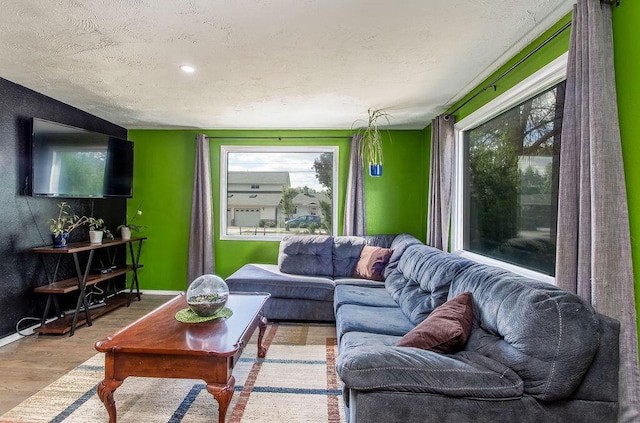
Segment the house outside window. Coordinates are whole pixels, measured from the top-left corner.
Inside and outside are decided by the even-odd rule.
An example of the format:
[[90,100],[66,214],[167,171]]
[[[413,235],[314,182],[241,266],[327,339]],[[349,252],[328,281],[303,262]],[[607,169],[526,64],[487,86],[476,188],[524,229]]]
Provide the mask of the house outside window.
[[[336,235],[336,223],[337,209],[333,199],[336,192],[338,161],[338,147],[275,147],[221,146],[221,210],[227,210],[221,216],[221,239],[264,240],[280,240],[284,235],[299,234],[325,234]],[[303,219],[312,209],[318,217],[311,222]]]
[[563,56],[503,95],[456,124],[456,176],[455,197],[452,224],[452,250],[477,261],[500,266],[537,279],[553,282],[555,273],[556,232],[560,141],[564,98],[566,56]]

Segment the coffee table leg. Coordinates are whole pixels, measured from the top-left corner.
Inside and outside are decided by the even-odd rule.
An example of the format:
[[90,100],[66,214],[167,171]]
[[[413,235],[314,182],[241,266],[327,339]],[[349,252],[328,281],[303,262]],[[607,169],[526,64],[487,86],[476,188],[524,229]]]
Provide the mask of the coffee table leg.
[[109,423],[117,423],[117,414],[116,410],[115,401],[113,397],[113,392],[124,382],[112,379],[105,379],[98,385],[97,390],[98,395],[107,410],[109,417]]
[[219,414],[218,423],[224,423],[225,421],[227,410],[234,392],[235,380],[236,379],[231,375],[226,385],[216,384],[207,384],[207,391],[213,395],[219,405]]
[[263,337],[265,333],[267,325],[267,321],[266,317],[262,316],[261,316],[258,323],[259,327],[258,344],[258,357],[263,359],[266,355],[266,349],[263,345]]

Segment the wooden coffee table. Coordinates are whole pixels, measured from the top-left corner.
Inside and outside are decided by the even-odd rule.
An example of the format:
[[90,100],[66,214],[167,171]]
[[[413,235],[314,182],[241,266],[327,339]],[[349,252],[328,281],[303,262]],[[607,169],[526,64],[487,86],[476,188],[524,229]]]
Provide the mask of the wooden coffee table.
[[108,412],[110,423],[118,421],[113,393],[128,376],[195,379],[201,379],[206,382],[207,388],[219,404],[218,423],[224,423],[227,409],[233,395],[235,381],[232,372],[255,329],[259,326],[258,357],[265,357],[266,349],[261,345],[267,322],[262,310],[270,294],[260,293],[231,293],[226,305],[234,312],[229,318],[194,324],[181,323],[175,319],[176,312],[188,306],[184,294],[180,295],[126,327],[96,343],[95,348],[105,354],[105,378],[99,385],[97,391]]

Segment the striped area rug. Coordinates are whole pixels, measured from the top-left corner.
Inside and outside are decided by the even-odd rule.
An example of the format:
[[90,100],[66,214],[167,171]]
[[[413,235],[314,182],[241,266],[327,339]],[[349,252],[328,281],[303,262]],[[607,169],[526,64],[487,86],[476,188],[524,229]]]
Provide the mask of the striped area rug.
[[[341,423],[345,421],[339,380],[335,372],[335,359],[337,352],[334,326],[328,325],[297,324],[274,324],[267,327],[264,344],[268,349],[266,358],[258,360],[256,352],[257,332],[246,348],[233,373],[236,380],[235,391],[227,413],[226,423],[270,422],[277,423],[312,422]],[[218,421],[218,405],[201,380],[163,379],[130,377],[114,392],[119,422],[125,423],[180,422],[189,423]],[[0,423],[17,422],[76,422],[81,423],[108,422],[108,415],[96,392],[97,385],[104,378],[104,356],[98,354],[0,417]]]

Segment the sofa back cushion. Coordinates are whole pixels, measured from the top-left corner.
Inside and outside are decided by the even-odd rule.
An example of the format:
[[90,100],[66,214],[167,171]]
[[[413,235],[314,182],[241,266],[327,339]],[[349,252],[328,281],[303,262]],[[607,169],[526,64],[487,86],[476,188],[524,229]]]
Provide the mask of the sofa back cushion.
[[469,266],[473,263],[456,255],[449,254],[435,248],[421,244],[414,244],[406,247],[399,261],[396,269],[391,271],[385,280],[385,287],[407,317],[411,321],[416,325],[420,323],[438,306],[446,302],[449,291],[449,287],[455,275],[464,268]]
[[334,238],[333,249],[333,276],[336,277],[352,277],[351,276],[356,265],[360,258],[361,251],[366,244],[366,241],[364,237],[352,236],[339,236]]
[[571,394],[580,383],[592,362],[599,345],[600,335],[599,319],[593,308],[578,296],[561,290],[553,285],[526,278],[502,269],[476,264],[465,269],[456,276],[451,286],[449,296],[453,297],[464,292],[471,292],[473,298],[474,321],[473,330],[464,349],[482,354],[505,365],[517,372],[524,382],[524,392],[543,401],[551,401],[565,398]]
[[[393,248],[394,244],[400,249],[394,252],[391,258],[394,261],[393,268],[397,267],[397,263],[404,249],[406,243],[410,240],[420,244],[420,241],[411,235],[407,234],[394,235],[390,234],[378,234],[380,235],[354,236],[339,236],[334,238],[333,257],[334,277],[351,277],[361,257],[361,253],[365,245],[369,246],[385,248]],[[389,265],[385,265],[384,278],[389,272]]]
[[279,270],[284,273],[318,276],[332,276],[334,271],[333,266],[333,237],[323,235],[301,236],[290,235],[283,237],[280,243],[278,259]]
[[411,245],[420,245],[424,244],[412,235],[405,233],[401,233],[394,238],[390,245],[384,247],[392,248],[393,252],[386,267],[383,275],[385,279],[387,278],[392,271],[396,269],[399,263],[400,259],[404,253],[407,247]]
[[397,236],[398,235],[392,234],[378,234],[376,235],[368,235],[364,237],[367,245],[375,247],[389,248]]

